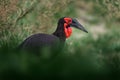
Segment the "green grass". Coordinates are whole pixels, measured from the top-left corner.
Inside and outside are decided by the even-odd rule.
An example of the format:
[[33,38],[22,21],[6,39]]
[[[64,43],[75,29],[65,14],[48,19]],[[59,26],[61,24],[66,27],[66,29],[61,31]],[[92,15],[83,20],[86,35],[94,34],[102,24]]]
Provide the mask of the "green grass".
[[[3,77],[7,76],[10,77],[14,75],[23,77],[26,76],[30,76],[31,78],[36,77],[40,78],[39,79],[43,78],[43,76],[48,76],[47,78],[51,77],[49,78],[55,77],[58,79],[60,77],[64,79],[65,78],[74,78],[74,76],[76,76],[80,78],[86,79],[86,77],[89,78],[93,78],[102,76],[102,75],[106,77],[113,77],[113,73],[116,75],[120,70],[120,55],[119,57],[120,51],[120,41],[119,39],[120,33],[115,31],[115,33],[113,30],[111,34],[111,32],[106,34],[103,36],[101,36],[96,40],[89,35],[89,36],[77,41],[72,41],[73,45],[69,45],[69,42],[66,43],[68,43],[65,47],[61,53],[55,53],[58,54],[58,55],[52,59],[48,57],[44,56],[37,56],[33,54],[22,52],[24,53],[20,53],[9,49],[15,45],[12,43],[10,43],[9,47],[7,46],[4,47],[4,51],[1,47],[0,52],[0,64],[2,65],[0,68],[0,72]],[[50,53],[48,54],[52,54],[54,53]],[[46,54],[46,51],[45,53],[42,54]],[[15,42],[14,39],[13,42]]]
[[[120,34],[118,26],[119,26],[119,16],[114,14],[119,14],[117,10],[113,13],[112,12],[106,9],[112,7],[108,5],[111,4],[115,4],[111,2],[112,0],[109,1],[109,4],[103,3],[104,1],[103,0],[96,2],[93,0],[86,0],[82,2],[83,1],[78,2],[81,5],[86,4],[88,5],[83,6],[83,9],[87,7],[86,12],[91,15],[95,15],[95,20],[92,22],[83,22],[92,24],[99,23],[99,21],[104,22],[106,23],[106,27],[108,32],[102,35],[98,35],[98,39],[94,39],[94,38],[91,33],[86,34],[85,33],[86,37],[76,38],[74,36],[69,38],[66,42],[66,45],[62,52],[56,53],[54,54],[58,54],[57,56],[52,59],[48,56],[44,55],[42,56],[38,56],[24,52],[15,51],[14,49],[27,37],[32,34],[37,33],[43,32],[44,33],[52,33],[56,27],[58,18],[66,16],[75,17],[76,17],[75,2],[72,0],[60,0],[62,1],[55,0],[51,0],[54,2],[50,3],[50,0],[41,1],[37,0],[33,1],[34,0],[29,0],[23,1],[25,0],[18,1],[14,0],[13,2],[5,0],[6,1],[5,5],[7,6],[8,12],[0,13],[2,17],[0,19],[0,73],[0,80],[5,79],[16,78],[25,79],[24,77],[32,79],[35,78],[43,79],[47,78],[62,79],[74,79],[78,77],[84,80],[85,79],[92,79],[96,78],[96,79],[105,77],[106,79],[110,78],[114,78],[114,80],[117,76],[119,79],[120,67]],[[53,54],[54,52],[52,53],[44,51],[43,54]],[[115,5],[113,5],[114,9],[118,8],[120,8]],[[110,14],[115,15],[113,16],[111,18]],[[93,27],[90,25],[86,26],[89,27]],[[103,8],[103,6],[107,7],[108,8]],[[118,0],[117,0],[116,5],[119,1]],[[2,2],[0,6],[3,6]],[[7,20],[3,19],[7,17]],[[110,12],[109,15],[108,14],[107,16],[108,12]],[[105,20],[108,19],[109,21]],[[6,16],[3,15],[6,14]]]

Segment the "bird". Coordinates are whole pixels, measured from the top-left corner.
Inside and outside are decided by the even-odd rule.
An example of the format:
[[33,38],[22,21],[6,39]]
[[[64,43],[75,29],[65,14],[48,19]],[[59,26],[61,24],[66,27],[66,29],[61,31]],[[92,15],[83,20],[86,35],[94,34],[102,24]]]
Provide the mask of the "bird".
[[56,30],[52,34],[48,34],[40,33],[34,34],[25,39],[19,46],[19,49],[25,50],[36,53],[39,53],[41,49],[43,49],[45,47],[49,47],[51,50],[51,48],[55,50],[55,49],[60,50],[63,48],[65,43],[66,39],[70,37],[72,33],[72,27],[74,27],[87,33],[89,32],[79,23],[79,21],[75,18],[67,17],[63,17],[59,19],[58,22]]

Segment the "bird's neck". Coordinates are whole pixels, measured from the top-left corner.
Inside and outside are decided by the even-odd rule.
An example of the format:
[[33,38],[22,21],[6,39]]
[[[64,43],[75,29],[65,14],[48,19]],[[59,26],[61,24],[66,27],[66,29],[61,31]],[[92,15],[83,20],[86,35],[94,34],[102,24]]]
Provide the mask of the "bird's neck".
[[60,40],[65,42],[66,38],[64,30],[64,25],[62,24],[58,24],[56,31],[52,34],[56,36],[60,39]]

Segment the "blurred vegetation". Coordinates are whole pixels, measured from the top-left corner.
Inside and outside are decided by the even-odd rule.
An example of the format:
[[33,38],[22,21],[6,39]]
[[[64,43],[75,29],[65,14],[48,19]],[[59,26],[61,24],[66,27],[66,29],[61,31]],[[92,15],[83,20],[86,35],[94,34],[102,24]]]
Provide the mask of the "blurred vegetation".
[[[120,0],[75,0],[77,1],[71,0],[0,0],[0,66],[0,76],[1,80],[2,80],[2,78],[6,79],[13,78],[13,77],[17,79],[19,78],[24,79],[23,77],[31,78],[45,78],[66,79],[70,78],[71,79],[73,78],[76,79],[72,76],[76,76],[84,80],[85,79],[96,78],[96,79],[101,76],[103,76],[107,78],[105,79],[119,78],[120,68],[120,27],[119,29],[120,21]],[[72,30],[74,31],[73,34],[74,34],[71,38],[66,41],[67,42],[65,47],[63,51],[53,59],[45,58],[45,56],[36,56],[32,54],[23,53],[19,53],[12,50],[15,48],[27,37],[32,34],[39,33],[46,33],[50,34],[50,33],[54,32],[55,29],[57,24],[58,19],[65,16],[71,17],[75,17],[83,21],[89,32],[89,34],[80,33],[83,35],[83,37],[78,36],[79,32],[76,30]],[[99,34],[95,33],[93,34],[90,30],[92,28],[94,32],[93,24],[99,27],[100,23],[101,24],[105,24],[105,26],[104,26],[106,30],[104,34]],[[98,36],[97,38],[94,38],[94,34]],[[47,51],[46,54],[51,52]],[[100,30],[99,28],[97,29]],[[43,76],[48,76],[46,77]]]

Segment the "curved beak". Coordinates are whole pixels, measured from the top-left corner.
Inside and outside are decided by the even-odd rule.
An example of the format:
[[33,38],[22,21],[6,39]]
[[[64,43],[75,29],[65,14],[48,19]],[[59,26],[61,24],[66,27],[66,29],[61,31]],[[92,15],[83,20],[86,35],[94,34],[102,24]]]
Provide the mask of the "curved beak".
[[87,33],[89,32],[79,23],[77,19],[72,19],[72,23],[69,25],[71,26],[79,29]]

